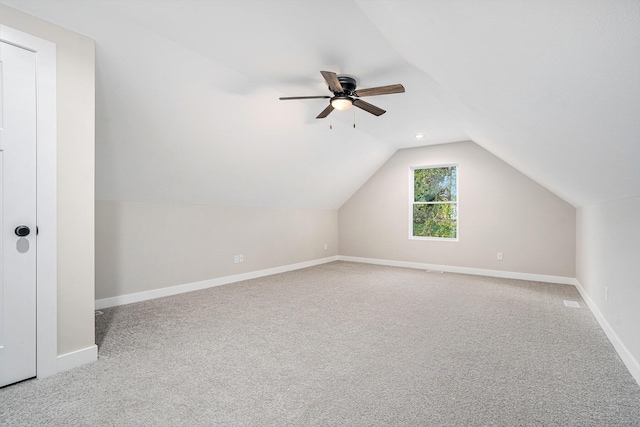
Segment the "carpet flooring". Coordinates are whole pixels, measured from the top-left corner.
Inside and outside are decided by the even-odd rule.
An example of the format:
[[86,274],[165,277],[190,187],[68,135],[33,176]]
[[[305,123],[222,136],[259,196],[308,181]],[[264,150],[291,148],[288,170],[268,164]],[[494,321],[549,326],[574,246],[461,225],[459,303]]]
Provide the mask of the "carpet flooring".
[[[103,310],[96,318],[99,361],[41,380],[31,380],[0,389],[0,426],[212,426],[217,425],[240,426],[640,426],[640,389],[615,352],[589,309],[572,286],[338,262],[190,293]],[[582,308],[565,307],[564,300],[577,301]]]

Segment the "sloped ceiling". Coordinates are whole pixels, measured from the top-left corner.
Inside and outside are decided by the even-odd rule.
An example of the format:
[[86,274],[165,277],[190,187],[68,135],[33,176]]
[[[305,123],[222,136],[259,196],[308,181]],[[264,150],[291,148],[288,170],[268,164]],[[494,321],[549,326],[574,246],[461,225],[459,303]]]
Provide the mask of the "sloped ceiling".
[[[471,139],[577,207],[640,195],[640,2],[634,0],[422,1],[302,1],[248,0],[241,1],[137,0],[0,0],[9,5],[97,40],[97,84],[96,198],[112,200],[336,209],[340,206],[399,148]],[[332,112],[330,119],[316,120],[315,116],[326,107],[327,100],[279,101],[277,97],[328,94],[320,69],[355,76],[360,88],[402,83],[407,93],[366,99],[389,112],[378,118],[361,111]],[[415,140],[416,133],[426,134],[423,140]]]

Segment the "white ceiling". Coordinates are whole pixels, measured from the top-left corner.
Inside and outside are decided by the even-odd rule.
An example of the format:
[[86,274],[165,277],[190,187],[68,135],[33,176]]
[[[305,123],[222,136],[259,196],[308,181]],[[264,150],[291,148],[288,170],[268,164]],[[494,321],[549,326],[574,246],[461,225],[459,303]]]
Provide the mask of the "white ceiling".
[[[471,139],[577,207],[640,195],[640,0],[555,0],[309,1],[251,0],[215,1],[163,0],[0,0],[12,6],[97,40],[97,97],[96,195],[98,199],[176,203],[201,203],[334,209],[342,205],[398,148]],[[330,119],[316,120],[328,100],[278,101],[278,96],[329,95],[320,69],[355,76],[360,88],[402,83],[407,93],[366,99],[388,112],[376,118],[361,110],[353,111],[331,113]],[[425,133],[426,139],[415,140],[415,133]]]

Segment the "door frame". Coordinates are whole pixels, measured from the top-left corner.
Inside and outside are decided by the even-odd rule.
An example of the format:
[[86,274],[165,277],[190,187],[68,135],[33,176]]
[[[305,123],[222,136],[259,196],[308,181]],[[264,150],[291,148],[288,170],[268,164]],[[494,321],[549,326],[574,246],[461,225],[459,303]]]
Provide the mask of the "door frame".
[[36,199],[37,215],[36,289],[36,372],[37,378],[43,378],[57,373],[57,228],[57,122],[56,99],[56,45],[51,42],[17,30],[5,25],[0,25],[0,40],[7,43],[32,51],[36,54],[36,76],[37,116],[36,120],[37,136],[36,151],[37,195]]

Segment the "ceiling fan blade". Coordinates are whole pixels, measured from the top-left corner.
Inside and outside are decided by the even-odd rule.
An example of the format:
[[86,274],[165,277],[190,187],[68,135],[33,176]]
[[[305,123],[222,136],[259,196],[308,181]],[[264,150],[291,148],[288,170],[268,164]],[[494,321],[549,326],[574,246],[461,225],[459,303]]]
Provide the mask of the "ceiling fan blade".
[[331,91],[339,93],[343,93],[345,91],[344,90],[336,74],[337,73],[326,71],[321,71],[321,73],[324,78],[328,84]]
[[363,97],[370,96],[390,94],[401,93],[405,93],[405,88],[400,84],[391,85],[371,88],[363,89],[358,89],[354,94],[359,97]]
[[318,119],[319,119],[327,117],[334,109],[334,107],[330,104],[315,118]]
[[283,100],[290,100],[309,99],[325,99],[332,98],[329,96],[301,96],[299,97],[281,97],[278,99]]
[[357,99],[353,101],[353,105],[370,113],[374,115],[379,116],[385,113],[386,111],[369,103],[366,102],[359,99]]

